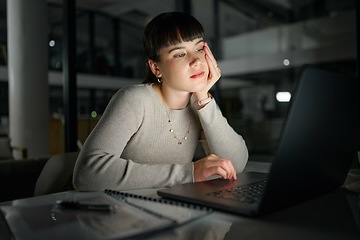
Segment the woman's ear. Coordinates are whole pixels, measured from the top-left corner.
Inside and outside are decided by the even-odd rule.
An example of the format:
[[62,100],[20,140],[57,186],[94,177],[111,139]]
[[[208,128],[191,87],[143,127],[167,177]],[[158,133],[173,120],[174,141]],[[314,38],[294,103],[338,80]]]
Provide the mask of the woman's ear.
[[162,76],[162,75],[159,68],[158,67],[157,63],[154,61],[150,59],[149,58],[148,63],[149,67],[154,75],[158,78],[161,78]]

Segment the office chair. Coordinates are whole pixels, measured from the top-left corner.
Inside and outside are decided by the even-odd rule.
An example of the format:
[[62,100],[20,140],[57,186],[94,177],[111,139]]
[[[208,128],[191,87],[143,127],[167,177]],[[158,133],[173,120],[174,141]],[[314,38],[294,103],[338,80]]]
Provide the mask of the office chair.
[[53,193],[65,191],[73,189],[72,183],[72,179],[73,171],[76,161],[77,157],[79,153],[77,152],[72,152],[68,153],[65,153],[52,156],[47,162],[41,172],[35,186],[34,195],[35,196]]
[[22,147],[17,146],[13,146],[10,142],[10,138],[4,135],[0,135],[0,160],[8,160],[15,159],[14,154],[15,150],[16,151],[20,152],[20,159],[27,159],[27,149]]

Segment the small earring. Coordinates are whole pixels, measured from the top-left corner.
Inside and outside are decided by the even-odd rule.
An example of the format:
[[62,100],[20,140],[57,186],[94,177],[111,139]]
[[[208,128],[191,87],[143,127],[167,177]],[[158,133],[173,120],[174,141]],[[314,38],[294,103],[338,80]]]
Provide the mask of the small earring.
[[158,83],[162,84],[160,83],[162,83],[162,79],[161,78],[157,78]]

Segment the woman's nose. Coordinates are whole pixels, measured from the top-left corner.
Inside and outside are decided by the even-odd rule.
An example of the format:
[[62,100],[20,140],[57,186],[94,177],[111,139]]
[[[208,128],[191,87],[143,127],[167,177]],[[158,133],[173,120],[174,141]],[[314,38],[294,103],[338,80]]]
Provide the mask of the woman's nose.
[[192,58],[191,63],[190,61],[190,66],[196,66],[203,63],[203,59],[199,56],[198,55],[194,55]]

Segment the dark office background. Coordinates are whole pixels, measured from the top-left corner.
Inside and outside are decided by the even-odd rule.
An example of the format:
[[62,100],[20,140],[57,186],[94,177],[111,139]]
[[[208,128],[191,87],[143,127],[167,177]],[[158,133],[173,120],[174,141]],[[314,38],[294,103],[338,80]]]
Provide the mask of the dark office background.
[[[260,160],[269,160],[276,144],[289,103],[280,101],[276,97],[278,92],[292,92],[301,67],[307,64],[315,65],[353,75],[357,74],[357,34],[356,0],[191,0],[187,1],[171,0],[141,0],[137,1],[119,0],[95,1],[77,0],[76,5],[76,69],[78,81],[77,92],[78,140],[82,144],[98,120],[112,95],[120,86],[141,83],[143,78],[145,61],[142,46],[142,36],[143,28],[150,19],[161,12],[172,11],[182,11],[190,13],[200,20],[204,26],[207,38],[223,70],[223,77],[214,90],[224,114],[230,123],[246,140],[251,153]],[[63,29],[63,8],[61,0],[48,0],[48,50],[50,126],[50,155],[64,151],[63,118],[64,110],[62,82],[58,80],[64,66],[63,59],[64,36]],[[7,62],[7,45],[6,0],[0,0],[0,132],[6,134],[8,127],[8,78],[6,74]],[[238,64],[234,69],[232,63]]]

